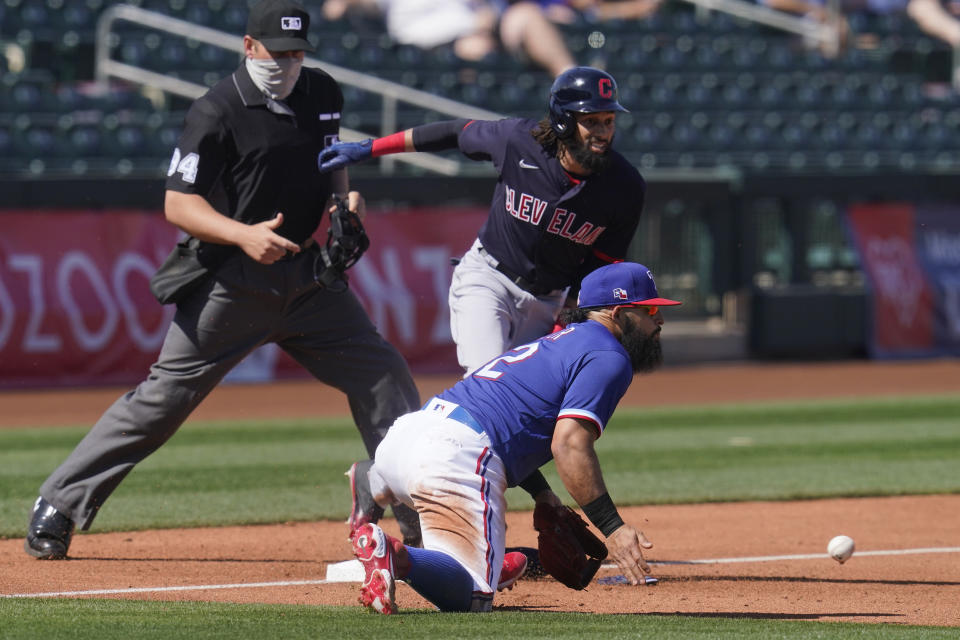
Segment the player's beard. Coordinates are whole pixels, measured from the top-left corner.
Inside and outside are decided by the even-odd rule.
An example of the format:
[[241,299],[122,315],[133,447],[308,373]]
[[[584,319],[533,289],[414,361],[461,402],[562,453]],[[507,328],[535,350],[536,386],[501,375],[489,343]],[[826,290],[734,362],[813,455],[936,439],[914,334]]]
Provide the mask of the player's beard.
[[591,150],[587,142],[577,137],[573,137],[565,142],[567,152],[574,161],[590,173],[598,173],[603,171],[609,166],[610,160],[610,155],[609,151],[613,141],[612,139],[603,153],[597,153]]
[[662,363],[662,350],[659,336],[660,332],[659,327],[648,335],[644,334],[634,321],[628,316],[623,326],[619,341],[629,355],[634,373],[649,373],[658,368]]

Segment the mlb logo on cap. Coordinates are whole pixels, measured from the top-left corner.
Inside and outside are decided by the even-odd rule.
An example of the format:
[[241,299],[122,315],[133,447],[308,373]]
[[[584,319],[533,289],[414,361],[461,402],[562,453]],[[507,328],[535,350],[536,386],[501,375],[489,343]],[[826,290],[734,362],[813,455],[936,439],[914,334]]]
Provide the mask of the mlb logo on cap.
[[307,38],[307,33],[310,23],[310,16],[302,4],[293,0],[261,0],[251,8],[248,18],[246,34],[259,41],[271,52],[301,51],[310,52],[316,51]]
[[660,297],[650,270],[642,264],[629,262],[620,262],[600,267],[583,278],[578,298],[578,308],[594,308],[624,306],[669,306],[682,304],[681,302]]

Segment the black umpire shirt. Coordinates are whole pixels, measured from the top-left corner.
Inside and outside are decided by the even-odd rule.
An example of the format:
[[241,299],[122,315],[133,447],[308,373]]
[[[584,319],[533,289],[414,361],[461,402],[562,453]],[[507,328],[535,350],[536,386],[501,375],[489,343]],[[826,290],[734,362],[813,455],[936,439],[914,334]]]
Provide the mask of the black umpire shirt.
[[[284,213],[284,221],[277,233],[299,244],[312,235],[321,221],[324,205],[331,194],[331,175],[317,172],[316,159],[320,151],[336,139],[339,129],[343,97],[338,85],[328,74],[318,69],[304,68],[291,94],[282,102],[271,101],[254,84],[243,63],[233,74],[221,80],[191,105],[169,167],[166,189],[202,196],[220,213],[249,225],[273,219],[278,212]],[[200,260],[216,262],[237,248],[204,243]]]

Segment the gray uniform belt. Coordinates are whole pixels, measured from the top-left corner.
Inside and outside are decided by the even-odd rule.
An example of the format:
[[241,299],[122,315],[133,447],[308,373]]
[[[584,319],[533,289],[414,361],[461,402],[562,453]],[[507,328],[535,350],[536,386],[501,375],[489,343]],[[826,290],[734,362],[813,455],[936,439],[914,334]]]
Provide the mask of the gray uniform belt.
[[555,290],[547,289],[532,282],[507,267],[498,259],[487,251],[482,245],[478,249],[481,254],[495,260],[494,268],[504,275],[520,288],[536,296],[547,295]]

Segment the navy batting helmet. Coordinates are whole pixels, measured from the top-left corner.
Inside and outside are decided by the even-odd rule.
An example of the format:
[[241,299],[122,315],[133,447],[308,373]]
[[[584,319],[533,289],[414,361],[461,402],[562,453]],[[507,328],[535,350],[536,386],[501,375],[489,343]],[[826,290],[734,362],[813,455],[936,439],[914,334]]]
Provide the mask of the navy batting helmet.
[[549,104],[550,124],[559,137],[566,137],[574,130],[575,118],[572,113],[588,113],[612,111],[628,112],[618,101],[618,93],[616,81],[609,73],[592,67],[574,67],[560,74],[555,80],[551,88]]

